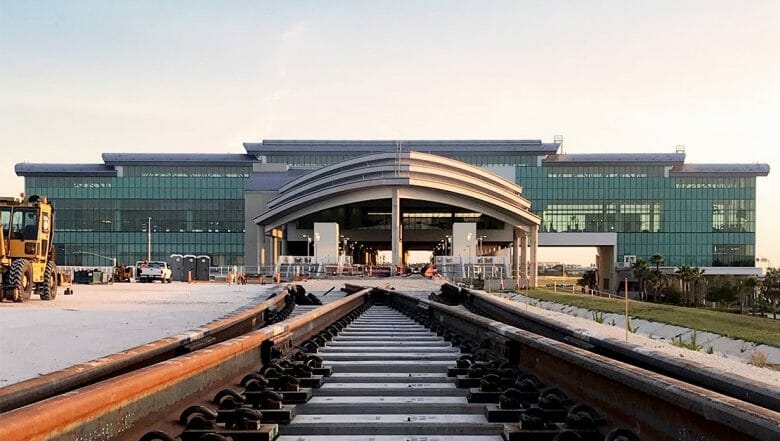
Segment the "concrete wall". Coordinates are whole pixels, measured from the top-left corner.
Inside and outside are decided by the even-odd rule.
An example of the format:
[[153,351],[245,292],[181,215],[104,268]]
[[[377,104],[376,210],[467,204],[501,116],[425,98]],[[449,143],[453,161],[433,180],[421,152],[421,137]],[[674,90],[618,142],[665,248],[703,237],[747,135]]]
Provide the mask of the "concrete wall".
[[598,284],[597,289],[610,291],[615,289],[617,285],[615,269],[615,246],[602,246],[598,248],[597,264],[598,272]]
[[462,257],[465,263],[472,263],[477,261],[475,259],[478,246],[476,223],[454,223],[452,233],[452,255]]
[[339,225],[336,223],[326,223],[314,222],[314,254],[316,261],[326,263],[337,263],[339,254]]
[[259,265],[259,256],[260,252],[258,248],[258,227],[254,222],[253,218],[266,210],[268,201],[277,196],[277,192],[253,192],[247,191],[245,194],[244,227],[245,231],[244,240],[244,262],[247,267],[251,267]]

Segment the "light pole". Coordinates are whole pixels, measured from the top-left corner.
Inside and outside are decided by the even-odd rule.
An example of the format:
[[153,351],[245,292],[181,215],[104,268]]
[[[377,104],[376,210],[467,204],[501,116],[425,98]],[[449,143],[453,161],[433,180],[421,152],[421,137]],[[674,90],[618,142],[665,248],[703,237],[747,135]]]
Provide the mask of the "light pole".
[[307,241],[306,251],[307,253],[307,258],[310,257],[310,248],[312,241],[312,237],[309,235],[304,234],[303,237],[305,237]]
[[347,254],[347,246],[350,238],[349,237],[341,236],[341,237],[343,241],[342,250],[345,257]]
[[479,245],[479,254],[480,256],[484,255],[483,244],[484,246],[484,239],[488,237],[485,235],[481,235],[478,237]]
[[470,232],[468,232],[466,236],[466,240],[468,244],[467,246],[468,250],[468,262],[471,263],[472,263],[471,256],[471,246],[470,242],[472,238],[472,233]]
[[151,262],[151,251],[152,244],[151,223],[151,217],[148,217],[147,234],[147,262]]

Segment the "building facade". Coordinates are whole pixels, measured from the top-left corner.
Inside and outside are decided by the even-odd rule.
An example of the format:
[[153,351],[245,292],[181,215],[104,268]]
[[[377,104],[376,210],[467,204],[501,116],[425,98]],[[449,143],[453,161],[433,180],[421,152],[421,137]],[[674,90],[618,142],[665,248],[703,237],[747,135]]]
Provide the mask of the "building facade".
[[[686,164],[684,153],[562,154],[560,142],[546,143],[538,140],[480,141],[357,141],[268,140],[245,144],[246,155],[103,154],[104,164],[17,164],[17,174],[25,177],[25,192],[46,194],[56,203],[58,262],[62,264],[99,264],[93,254],[115,257],[122,263],[146,258],[149,220],[151,217],[153,258],[163,258],[172,253],[210,255],[215,265],[259,264],[254,219],[262,214],[269,199],[286,184],[314,170],[367,155],[409,152],[427,153],[475,165],[517,184],[531,204],[530,211],[540,218],[539,246],[590,246],[599,248],[599,266],[627,267],[634,259],[663,254],[667,266],[692,265],[736,273],[755,266],[756,178],[770,173],[767,164]],[[484,230],[491,230],[489,244],[513,240],[500,232],[504,224],[491,216],[427,202],[403,211],[404,240],[437,241],[450,230],[453,222],[473,220]],[[277,252],[300,253],[310,224],[317,220],[337,221],[352,229],[389,230],[387,200],[326,210],[303,217],[285,225],[286,248]],[[605,277],[600,285],[614,288],[614,277]]]
[[150,249],[152,261],[163,259],[172,254],[210,255],[214,265],[234,265],[243,262],[244,222],[244,185],[251,173],[254,158],[247,155],[197,154],[189,155],[165,154],[103,154],[104,164],[18,164],[15,171],[25,178],[25,193],[30,194],[45,194],[55,203],[55,234],[56,256],[58,265],[93,266],[111,265],[113,257],[121,264],[128,265],[147,258]]

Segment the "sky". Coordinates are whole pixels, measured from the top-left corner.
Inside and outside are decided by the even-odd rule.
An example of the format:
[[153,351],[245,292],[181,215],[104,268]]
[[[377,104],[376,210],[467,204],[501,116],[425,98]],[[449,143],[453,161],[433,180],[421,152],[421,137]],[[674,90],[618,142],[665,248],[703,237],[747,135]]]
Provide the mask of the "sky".
[[757,255],[780,267],[780,210],[773,194],[780,186],[780,153],[774,143],[780,115],[780,1],[293,1],[0,1],[0,194],[9,195],[23,191],[23,180],[15,176],[12,166],[19,162],[100,162],[102,152],[243,152],[242,143],[271,139],[544,139],[563,136],[565,153],[638,152],[673,152],[676,145],[684,145],[689,163],[762,162],[774,168],[769,177],[757,179]]

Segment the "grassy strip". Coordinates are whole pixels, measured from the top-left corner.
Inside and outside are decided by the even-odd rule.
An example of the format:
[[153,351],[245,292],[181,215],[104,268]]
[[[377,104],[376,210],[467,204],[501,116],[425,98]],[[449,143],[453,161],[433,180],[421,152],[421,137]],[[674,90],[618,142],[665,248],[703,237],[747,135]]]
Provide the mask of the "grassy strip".
[[[681,326],[722,335],[733,338],[780,347],[780,321],[757,317],[694,308],[669,305],[630,301],[629,306],[629,316]],[[601,311],[620,314],[624,313],[624,300],[597,297],[583,294],[569,294],[540,289],[525,292],[528,296],[542,300],[580,307],[596,311]]]

